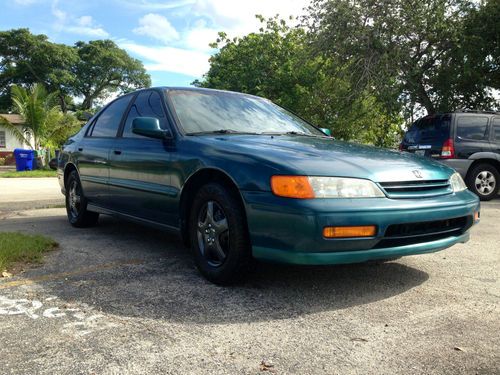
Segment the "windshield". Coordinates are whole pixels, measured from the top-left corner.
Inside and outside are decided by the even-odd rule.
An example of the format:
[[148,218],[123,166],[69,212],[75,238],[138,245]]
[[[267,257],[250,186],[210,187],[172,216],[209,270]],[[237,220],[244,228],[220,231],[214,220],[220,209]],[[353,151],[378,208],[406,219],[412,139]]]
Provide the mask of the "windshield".
[[195,134],[215,132],[226,133],[281,134],[289,133],[294,134],[302,134],[316,136],[326,136],[322,132],[293,114],[265,99],[232,93],[214,91],[174,90],[169,92],[176,113],[182,127],[187,134]]
[[433,143],[440,143],[449,138],[450,131],[451,115],[443,115],[441,116],[425,117],[414,122],[404,137],[404,143],[417,144],[424,142]]

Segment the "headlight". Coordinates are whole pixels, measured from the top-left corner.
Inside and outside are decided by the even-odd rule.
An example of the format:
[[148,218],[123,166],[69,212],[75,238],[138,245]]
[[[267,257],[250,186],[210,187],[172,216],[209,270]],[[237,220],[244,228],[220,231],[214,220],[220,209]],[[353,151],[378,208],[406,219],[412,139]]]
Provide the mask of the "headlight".
[[292,176],[272,176],[271,181],[271,188],[274,194],[280,196],[284,197],[308,199],[315,198],[362,198],[385,197],[384,193],[378,188],[376,184],[369,180],[352,178],[330,177]]
[[467,187],[464,181],[459,173],[456,172],[450,177],[449,182],[454,192],[458,192],[463,191],[467,189]]

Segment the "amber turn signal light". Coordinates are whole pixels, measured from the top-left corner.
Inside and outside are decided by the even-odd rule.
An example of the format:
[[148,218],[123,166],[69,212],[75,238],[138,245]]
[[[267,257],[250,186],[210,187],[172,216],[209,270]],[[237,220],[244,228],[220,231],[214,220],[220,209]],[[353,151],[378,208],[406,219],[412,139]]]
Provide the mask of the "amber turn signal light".
[[323,227],[323,236],[326,238],[341,238],[364,237],[372,237],[376,235],[376,226],[372,225],[368,226],[339,226]]
[[474,214],[474,222],[478,222],[480,219],[480,212],[478,211],[477,210]]
[[307,176],[289,176],[277,175],[271,177],[271,188],[273,193],[278,196],[292,198],[306,199],[310,199],[315,197],[314,192]]

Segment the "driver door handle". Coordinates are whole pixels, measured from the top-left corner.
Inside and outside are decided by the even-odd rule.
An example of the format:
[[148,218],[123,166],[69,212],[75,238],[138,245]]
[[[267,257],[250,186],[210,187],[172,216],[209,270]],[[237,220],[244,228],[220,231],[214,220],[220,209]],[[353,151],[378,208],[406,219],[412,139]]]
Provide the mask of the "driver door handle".
[[122,151],[120,150],[114,150],[114,154],[119,155],[121,155]]

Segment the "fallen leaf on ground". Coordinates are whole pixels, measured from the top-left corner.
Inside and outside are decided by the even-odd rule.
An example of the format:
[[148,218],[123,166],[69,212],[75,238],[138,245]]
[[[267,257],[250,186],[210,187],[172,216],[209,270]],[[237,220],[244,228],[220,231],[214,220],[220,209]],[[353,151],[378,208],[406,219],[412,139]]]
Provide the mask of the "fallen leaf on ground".
[[8,273],[7,271],[3,271],[1,274],[1,276],[5,278],[9,278],[12,277],[12,274]]
[[262,360],[260,364],[260,371],[265,371],[274,372],[274,366],[271,362],[267,362],[263,360]]
[[457,351],[465,352],[465,350],[463,348],[456,346],[455,345],[454,350]]

